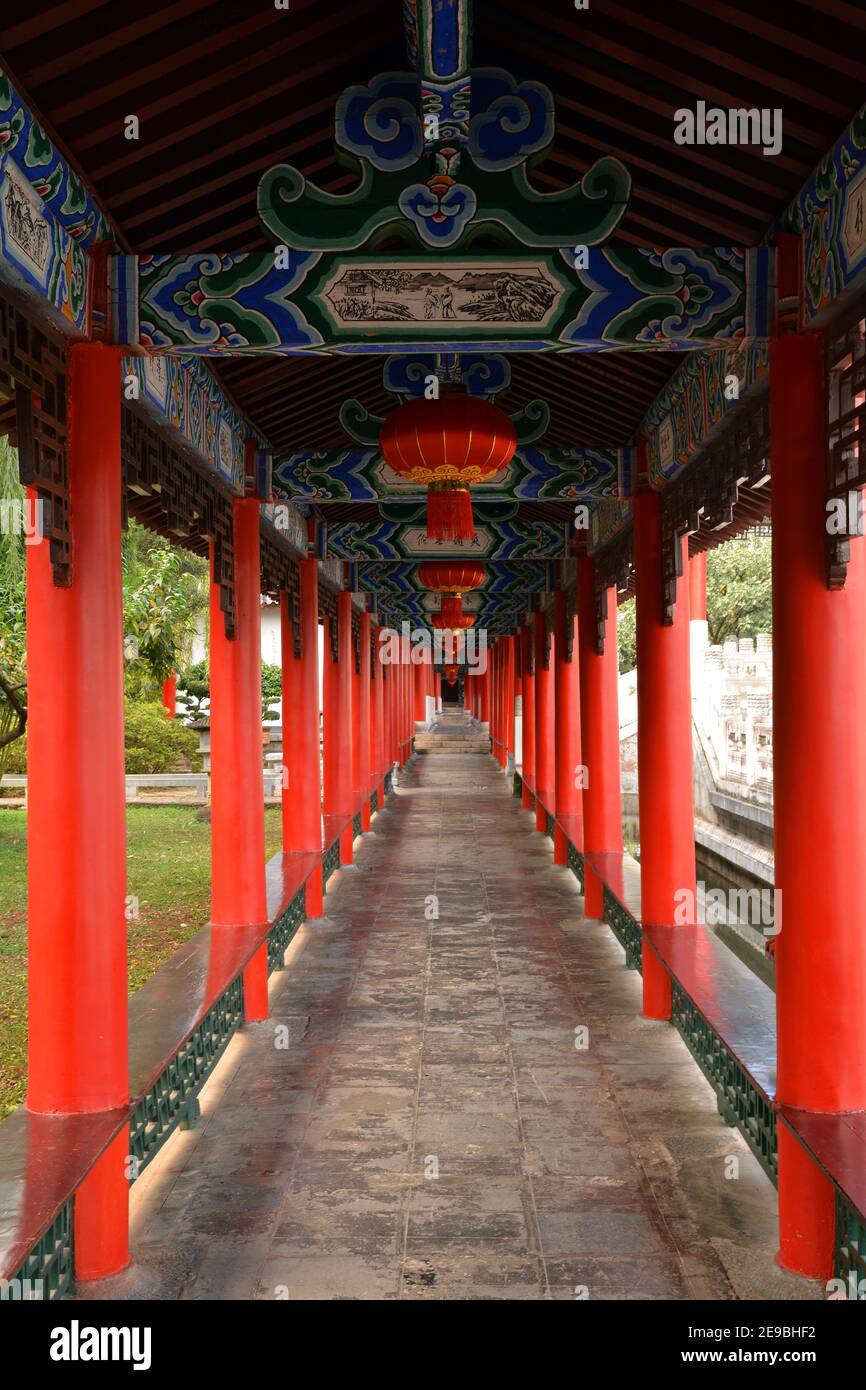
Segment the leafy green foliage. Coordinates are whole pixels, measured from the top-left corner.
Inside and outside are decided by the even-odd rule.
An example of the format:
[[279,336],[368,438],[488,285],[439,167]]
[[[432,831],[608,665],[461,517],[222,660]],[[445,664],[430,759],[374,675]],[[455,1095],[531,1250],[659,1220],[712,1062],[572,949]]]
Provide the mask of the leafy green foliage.
[[[178,674],[177,689],[192,713],[197,713],[200,709],[202,702],[210,697],[209,676],[207,661],[199,661]],[[280,700],[282,695],[282,671],[279,665],[262,662],[261,668],[262,700],[262,720],[276,717],[275,702]]]
[[280,700],[282,695],[282,672],[280,666],[263,662],[261,667],[262,679],[262,693],[263,719],[275,718],[276,714],[275,702]]
[[745,532],[709,552],[707,566],[707,590],[709,639],[711,644],[722,644],[727,637],[754,637],[760,633],[772,633],[771,559],[771,538],[768,532],[762,529]]
[[635,599],[631,598],[618,607],[617,618],[618,667],[620,674],[634,670],[637,664],[636,645],[636,604]]
[[[18,701],[26,709],[25,628],[25,542],[23,534],[0,533],[0,741],[13,734],[21,722],[14,701]],[[17,455],[5,437],[0,442],[0,498],[12,501],[23,500],[26,493],[18,478]],[[11,770],[8,765],[13,743],[0,747],[0,772]],[[4,687],[8,687],[13,693],[11,698]]]
[[[707,559],[707,604],[709,640],[712,645],[721,644],[729,637],[751,637],[772,632],[771,537],[770,532],[762,528],[744,532],[709,552]],[[633,598],[618,608],[618,657],[620,674],[633,670],[637,664],[636,645],[636,606]]]
[[[197,732],[176,720],[167,717],[163,705],[155,703],[140,703],[127,699],[125,703],[125,768],[128,773],[161,773],[173,771],[188,765],[190,771],[199,771],[202,763]],[[3,771],[12,775],[26,775],[27,739],[26,734],[9,747]]]
[[167,717],[161,704],[138,704],[127,700],[125,707],[125,755],[126,771],[130,773],[155,773],[170,772],[185,762],[189,763],[191,770],[198,771],[202,765],[197,732],[175,720]]
[[210,691],[208,664],[206,660],[201,660],[178,673],[177,682],[178,695],[183,701],[191,713],[196,716],[200,713],[203,701],[208,700]]
[[132,522],[123,550],[124,598],[124,634],[127,648],[126,687],[128,695],[143,700],[158,698],[161,685],[184,663],[196,631],[196,619],[207,605],[207,566],[203,560],[171,546]]

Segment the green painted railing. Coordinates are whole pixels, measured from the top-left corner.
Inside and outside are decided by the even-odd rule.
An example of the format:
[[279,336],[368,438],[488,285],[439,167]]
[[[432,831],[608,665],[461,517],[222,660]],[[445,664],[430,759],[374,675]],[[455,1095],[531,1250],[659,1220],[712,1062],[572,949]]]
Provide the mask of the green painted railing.
[[581,892],[584,892],[584,859],[582,854],[569,840],[567,843],[567,852],[568,866],[576,877]]
[[212,1006],[195,1031],[174,1056],[149,1091],[136,1105],[130,1124],[130,1153],[134,1160],[130,1176],[133,1181],[152,1159],[176,1128],[193,1128],[200,1117],[198,1093],[222,1055],[228,1043],[243,1021],[243,977],[239,974]]
[[60,1209],[51,1225],[16,1272],[5,1288],[0,1288],[0,1301],[58,1301],[74,1289],[73,1241],[74,1237],[73,1201],[71,1197]]
[[837,1188],[836,1197],[836,1230],[835,1277],[845,1281],[849,1299],[853,1296],[857,1301],[866,1301],[866,1219],[851,1206]]
[[643,936],[640,926],[612,892],[605,886],[603,891],[604,917],[625,952],[627,967],[642,973],[642,954]]
[[334,872],[338,871],[340,863],[339,846],[339,841],[337,840],[324,852],[322,862],[323,884],[326,884]]
[[275,921],[268,934],[268,974],[284,969],[284,956],[287,948],[305,918],[305,888],[301,887],[279,918]]
[[673,979],[671,1021],[679,1032],[693,1057],[716,1093],[718,1111],[726,1124],[739,1130],[773,1182],[777,1183],[778,1174],[776,1113],[773,1104],[757,1087],[678,983]]

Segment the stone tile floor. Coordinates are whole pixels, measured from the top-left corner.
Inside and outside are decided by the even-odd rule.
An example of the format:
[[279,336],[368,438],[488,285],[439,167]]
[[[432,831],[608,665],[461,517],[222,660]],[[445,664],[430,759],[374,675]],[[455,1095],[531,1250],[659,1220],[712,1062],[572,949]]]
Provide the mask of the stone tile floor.
[[552,847],[510,793],[510,784],[488,756],[449,753],[418,757],[356,851],[356,864],[332,879],[323,921],[303,926],[290,949],[286,971],[272,978],[272,1021],[248,1028],[234,1040],[202,1095],[203,1122],[195,1132],[176,1134],[133,1188],[133,1267],[85,1296],[168,1299],[761,1299],[817,1297],[818,1290],[775,1267],[775,1191],[737,1133],[720,1122],[712,1093],[672,1027],[640,1017],[640,981],[606,926],[582,918],[582,900],[570,871],[552,866]]

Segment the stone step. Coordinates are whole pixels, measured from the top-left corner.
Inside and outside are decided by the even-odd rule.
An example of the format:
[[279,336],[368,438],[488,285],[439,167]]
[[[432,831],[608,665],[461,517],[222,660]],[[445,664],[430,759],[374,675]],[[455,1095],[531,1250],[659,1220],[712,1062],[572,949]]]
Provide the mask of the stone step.
[[490,739],[488,735],[472,733],[451,735],[445,734],[428,733],[415,735],[414,745],[416,752],[471,753],[490,753]]

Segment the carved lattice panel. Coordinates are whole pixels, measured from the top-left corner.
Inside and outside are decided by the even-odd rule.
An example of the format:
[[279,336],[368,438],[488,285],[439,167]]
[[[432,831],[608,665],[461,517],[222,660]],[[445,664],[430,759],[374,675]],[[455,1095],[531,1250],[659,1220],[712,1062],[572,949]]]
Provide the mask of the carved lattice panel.
[[682,575],[683,556],[682,537],[696,532],[702,524],[712,530],[721,530],[732,523],[740,487],[761,488],[768,481],[770,473],[769,405],[766,393],[753,409],[731,419],[724,433],[677,478],[664,489],[661,495],[662,567],[662,623],[672,625],[678,582]]
[[633,563],[632,531],[630,527],[593,556],[594,566],[595,599],[596,648],[598,654],[603,655],[605,647],[606,627],[608,615],[608,590],[614,586],[618,592],[627,588]]
[[302,654],[302,628],[300,594],[300,573],[297,559],[282,543],[277,532],[270,533],[263,526],[260,545],[261,559],[261,592],[278,600],[282,591],[287,593],[289,618],[291,626],[294,656],[299,659]]
[[54,582],[65,586],[71,582],[72,556],[67,459],[67,342],[4,288],[0,292],[0,395],[15,403],[14,438],[18,448],[21,483],[34,488],[43,506],[43,534],[48,538]]
[[828,509],[828,532],[826,544],[826,571],[828,588],[841,589],[845,583],[850,555],[850,541],[864,534],[861,490],[866,484],[866,319],[859,317],[843,331],[827,337],[826,348],[827,386],[827,501],[837,503],[836,507]]
[[214,554],[214,578],[220,588],[220,606],[224,616],[226,635],[233,639],[236,628],[235,582],[232,497],[217,481],[198,469],[191,457],[168,440],[132,405],[124,404],[121,417],[121,454],[124,471],[124,491],[133,512],[146,524],[203,554],[212,542]]

